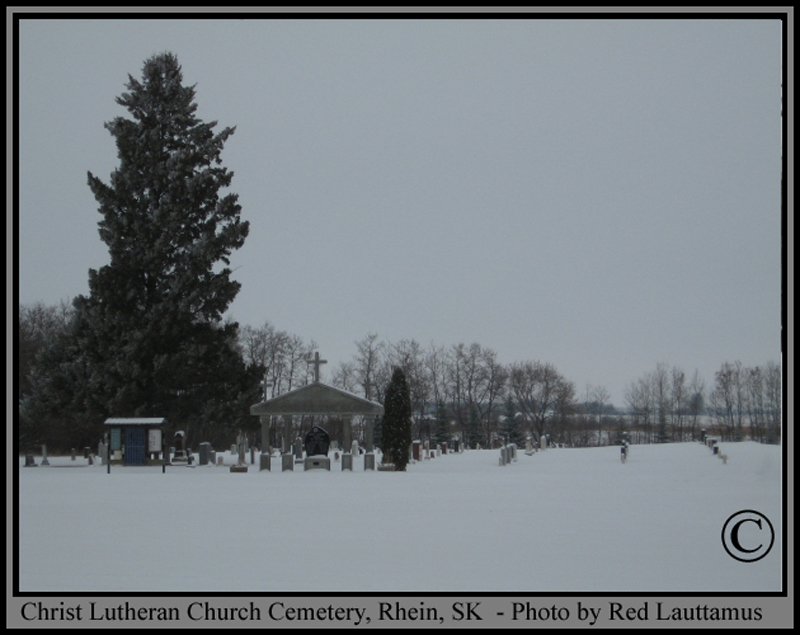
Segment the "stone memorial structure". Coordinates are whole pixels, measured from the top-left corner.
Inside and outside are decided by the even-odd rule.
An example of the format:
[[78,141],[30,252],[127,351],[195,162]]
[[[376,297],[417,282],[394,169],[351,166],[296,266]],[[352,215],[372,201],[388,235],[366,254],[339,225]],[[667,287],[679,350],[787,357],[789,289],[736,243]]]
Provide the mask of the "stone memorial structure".
[[[319,378],[319,366],[327,361],[320,359],[318,351],[308,362],[315,366],[313,383],[280,395],[251,406],[250,411],[251,415],[260,417],[262,425],[262,439],[269,434],[263,428],[268,425],[271,418],[284,418],[284,433],[283,452],[292,459],[290,447],[292,417],[296,415],[323,416],[334,416],[341,417],[343,422],[343,437],[341,445],[346,451],[351,445],[351,433],[352,417],[364,417],[366,442],[365,469],[375,469],[375,460],[373,442],[373,427],[375,418],[384,414],[384,409],[381,404],[368,400],[354,394],[322,383]],[[352,460],[352,455],[345,452],[342,458],[343,469]],[[284,459],[283,469],[293,469],[287,467]],[[343,457],[350,456],[349,460]]]
[[330,445],[330,436],[325,430],[318,426],[314,426],[307,434],[304,443],[305,455],[305,469],[325,469],[330,470],[330,459],[328,456]]
[[178,463],[188,463],[188,458],[185,445],[185,432],[182,430],[177,430],[174,435],[174,446],[175,448],[173,456],[171,460],[173,464]]

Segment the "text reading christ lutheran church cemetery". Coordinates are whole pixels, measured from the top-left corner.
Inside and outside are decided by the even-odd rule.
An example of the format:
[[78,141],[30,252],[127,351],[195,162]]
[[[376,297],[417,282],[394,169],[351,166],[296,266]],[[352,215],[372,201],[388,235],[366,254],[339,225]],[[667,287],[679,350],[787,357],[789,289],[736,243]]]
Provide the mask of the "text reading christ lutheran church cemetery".
[[591,626],[613,623],[670,623],[674,625],[691,623],[760,622],[764,617],[764,610],[746,599],[740,607],[711,606],[706,603],[692,605],[688,599],[684,602],[646,601],[626,604],[614,601],[592,604],[581,601],[562,605],[537,601],[507,601],[507,607],[490,609],[480,601],[452,601],[435,605],[430,601],[388,601],[365,602],[363,606],[304,606],[287,601],[244,602],[241,606],[222,606],[210,601],[192,601],[183,606],[135,606],[129,601],[107,606],[94,601],[80,603],[31,601],[22,604],[21,615],[26,622],[152,622],[216,622],[221,623],[244,622],[268,624],[296,622],[300,623],[343,624],[357,626],[379,623],[423,622],[429,625],[443,625],[447,623],[497,621],[540,623],[563,623],[572,621],[575,625]]

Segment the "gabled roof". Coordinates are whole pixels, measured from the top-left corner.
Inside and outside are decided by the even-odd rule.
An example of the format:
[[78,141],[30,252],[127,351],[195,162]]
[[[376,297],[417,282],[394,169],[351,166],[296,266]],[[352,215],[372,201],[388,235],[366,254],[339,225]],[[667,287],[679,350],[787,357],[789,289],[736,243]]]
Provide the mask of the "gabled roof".
[[250,415],[383,415],[384,409],[381,404],[368,400],[354,394],[319,382],[315,382],[250,407]]

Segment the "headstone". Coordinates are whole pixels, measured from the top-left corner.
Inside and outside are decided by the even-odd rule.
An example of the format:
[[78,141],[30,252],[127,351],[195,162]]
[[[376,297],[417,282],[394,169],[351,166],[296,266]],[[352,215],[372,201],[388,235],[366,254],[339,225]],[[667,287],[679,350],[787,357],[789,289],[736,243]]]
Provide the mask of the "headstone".
[[85,447],[84,450],[84,458],[87,459],[90,457],[90,449],[89,447]]
[[43,457],[41,463],[41,465],[46,466],[50,466],[47,455],[47,450],[46,445],[42,444],[42,453]]
[[453,440],[453,451],[458,454],[461,450],[460,443],[458,439],[454,439],[456,440]]
[[327,457],[330,444],[330,437],[325,430],[318,426],[313,426],[306,436],[304,444],[305,451],[307,456],[318,456],[322,455]]
[[623,444],[620,449],[621,449],[621,462],[625,464],[626,458],[626,448],[624,444]]
[[255,449],[252,445],[250,449],[251,459],[251,464],[255,465]]
[[188,458],[186,454],[185,441],[185,432],[182,430],[177,430],[174,435],[174,441],[175,447],[172,459],[172,463],[188,463]]
[[26,455],[25,459],[25,463],[24,467],[35,467],[38,465],[35,463],[34,456],[32,455]]
[[271,471],[271,454],[262,453],[260,456],[260,471]]
[[72,448],[71,451],[71,461],[75,461],[76,459],[76,452],[75,448]]
[[210,457],[210,450],[211,444],[208,442],[204,442],[199,444],[199,465],[203,466],[208,465]]
[[328,457],[328,453],[330,445],[330,437],[324,429],[318,426],[314,426],[309,431],[305,438],[303,446],[306,454],[305,465],[305,470],[314,469],[325,469],[330,470],[330,460]]
[[540,446],[542,450],[546,450],[547,448],[547,443],[548,443],[546,435],[542,435],[540,441]]
[[354,440],[351,445],[351,454],[356,457],[359,453],[359,448],[358,441]]
[[447,454],[447,443],[445,442],[443,442],[441,446],[442,450],[442,454]]
[[238,459],[237,464],[230,467],[230,471],[234,473],[244,473],[248,471],[248,467],[246,461],[245,443],[243,442],[239,444],[238,451]]
[[102,440],[98,442],[97,457],[101,458],[101,459],[106,457],[107,455],[107,449],[105,444]]
[[342,455],[342,471],[348,470],[351,471],[353,470],[353,454],[347,453]]
[[300,463],[303,461],[303,443],[300,437],[297,437],[294,442],[293,446],[293,450],[295,462]]
[[533,450],[531,438],[527,438],[526,441],[526,455],[530,455],[533,454]]
[[415,461],[421,461],[421,441],[414,441],[412,444],[412,459]]
[[236,444],[232,444],[231,447],[231,451],[230,449],[231,454],[236,454],[237,452],[237,448]]
[[329,456],[316,455],[306,456],[304,463],[305,470],[322,469],[330,471],[331,462]]
[[371,452],[369,452],[364,455],[364,467],[365,471],[368,470],[375,470],[375,455]]
[[219,466],[223,466],[224,464],[224,457],[220,455],[220,456],[217,457],[217,465]]
[[90,465],[90,466],[94,464],[94,456],[93,454],[89,454],[88,457],[88,465]]

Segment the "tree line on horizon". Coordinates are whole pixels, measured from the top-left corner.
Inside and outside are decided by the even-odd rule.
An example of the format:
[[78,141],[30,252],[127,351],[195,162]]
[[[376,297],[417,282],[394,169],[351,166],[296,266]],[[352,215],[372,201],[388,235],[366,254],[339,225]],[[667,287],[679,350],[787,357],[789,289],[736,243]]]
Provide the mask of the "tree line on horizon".
[[[781,439],[782,379],[780,364],[771,361],[762,366],[746,367],[740,362],[723,362],[710,384],[695,370],[691,377],[678,367],[660,363],[631,382],[624,391],[624,406],[613,405],[605,386],[588,386],[581,392],[551,364],[539,360],[500,364],[496,352],[477,343],[421,346],[415,339],[389,343],[372,332],[356,342],[353,357],[331,368],[328,384],[383,404],[394,369],[402,368],[409,388],[413,437],[437,443],[459,441],[469,447],[489,447],[499,442],[514,442],[522,446],[528,438],[537,443],[543,434],[553,442],[579,447],[617,443],[624,431],[635,444],[697,440],[703,428],[725,440],[752,439],[776,444]],[[307,361],[318,344],[264,322],[260,327],[238,326],[230,343],[231,354],[239,358],[240,387],[226,404],[209,395],[209,403],[169,415],[171,423],[189,432],[198,441],[210,441],[224,448],[240,429],[250,433],[254,441],[260,439],[258,418],[249,415],[249,406],[309,384],[313,378]],[[76,310],[64,302],[54,307],[39,303],[19,306],[18,321],[17,400],[21,404],[31,401],[32,379],[48,372],[51,363],[49,349],[70,332]],[[60,416],[40,417],[36,423],[21,418],[21,439],[27,447],[47,442],[80,447],[79,429],[67,424],[81,414],[62,412]],[[296,422],[298,434],[310,429],[314,421],[310,417]],[[126,416],[108,409],[95,422],[107,416]],[[230,368],[211,368],[209,372],[230,372]],[[161,416],[162,412],[141,412],[142,416]],[[380,424],[376,428],[376,445],[380,445]],[[102,434],[102,428],[94,425],[92,435]],[[339,433],[335,417],[330,432]]]
[[[106,417],[165,417],[173,428],[186,430],[188,444],[208,441],[223,448],[240,429],[254,435],[260,423],[249,412],[250,405],[309,383],[308,357],[317,344],[264,323],[256,328],[224,318],[241,285],[231,278],[230,254],[243,245],[249,230],[235,194],[227,192],[234,175],[222,165],[221,150],[236,128],[214,131],[216,124],[197,119],[194,87],[184,85],[178,58],[167,52],[145,60],[141,80],[129,76],[127,91],[115,99],[129,114],[105,123],[118,148],[119,164],[106,183],[89,172],[87,182],[100,207],[99,235],[110,251],[110,264],[89,272],[89,294],[56,306],[20,305],[17,312],[16,387],[19,449],[93,447],[102,435]],[[441,442],[457,438],[468,447],[547,436],[554,442],[582,445],[609,443],[626,428],[641,442],[695,439],[701,415],[710,417],[726,439],[752,438],[770,442],[780,441],[781,369],[774,361],[756,369],[725,361],[709,388],[696,374],[689,381],[681,370],[661,364],[632,383],[626,392],[626,413],[613,412],[605,387],[588,388],[584,395],[550,363],[536,360],[502,365],[494,351],[479,344],[422,347],[413,339],[388,344],[372,332],[357,342],[354,357],[332,369],[331,384],[382,403],[396,367],[402,369],[409,390],[413,436]],[[380,446],[380,425],[376,426],[376,445]]]

